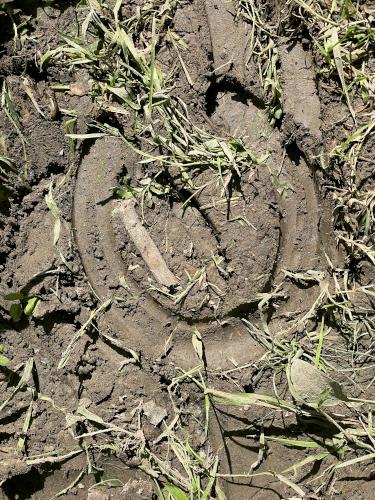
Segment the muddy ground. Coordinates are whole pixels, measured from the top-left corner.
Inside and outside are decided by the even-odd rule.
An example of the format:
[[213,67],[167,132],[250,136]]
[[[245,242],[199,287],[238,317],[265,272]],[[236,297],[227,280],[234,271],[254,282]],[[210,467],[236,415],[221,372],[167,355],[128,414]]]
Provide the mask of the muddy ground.
[[[40,68],[40,55],[61,45],[61,33],[74,33],[83,17],[83,2],[14,2],[13,20],[25,23],[25,36],[15,40],[8,9],[0,10],[0,78],[10,93],[18,124],[4,103],[0,112],[0,154],[12,159],[25,177],[14,175],[10,186],[5,181],[1,188],[0,305],[2,346],[9,363],[0,369],[2,396],[0,439],[0,481],[3,499],[48,499],[61,492],[62,498],[115,499],[152,499],[169,479],[168,474],[150,466],[157,463],[150,453],[184,473],[163,430],[177,426],[180,439],[205,458],[202,470],[218,456],[217,483],[209,498],[248,499],[303,497],[276,476],[260,475],[252,478],[221,476],[267,471],[281,472],[307,458],[310,449],[288,446],[277,440],[261,443],[263,432],[279,439],[330,440],[333,429],[321,429],[314,419],[301,420],[298,415],[258,406],[224,407],[212,402],[207,435],[205,428],[205,397],[199,385],[187,377],[177,381],[175,377],[201,364],[205,385],[222,391],[267,394],[289,399],[285,372],[263,364],[271,339],[284,339],[289,348],[295,339],[311,357],[315,354],[304,333],[318,331],[320,316],[309,315],[324,286],[333,286],[332,270],[358,265],[360,284],[371,284],[372,262],[348,260],[345,248],[338,245],[334,225],[335,200],[321,162],[353,129],[353,122],[336,80],[321,75],[322,58],[305,32],[277,37],[283,113],[271,126],[257,67],[246,59],[251,31],[249,23],[235,18],[232,6],[213,0],[179,1],[168,27],[189,47],[182,51],[183,66],[172,43],[165,41],[156,58],[164,73],[174,75],[170,85],[172,96],[185,102],[193,124],[219,137],[244,137],[245,146],[258,158],[267,151],[267,167],[247,159],[240,178],[229,183],[230,198],[223,197],[223,183],[206,168],[191,173],[193,184],[207,186],[195,193],[172,164],[156,179],[172,192],[167,198],[152,192],[134,204],[116,195],[115,187],[127,180],[135,187],[161,170],[154,162],[138,163],[142,157],[119,137],[78,137],[95,131],[93,121],[131,132],[137,119],[131,109],[127,114],[109,114],[95,100],[95,77],[87,68],[63,66],[53,62]],[[302,487],[306,498],[372,498],[373,461],[351,465],[341,471],[320,490],[319,476],[338,459],[334,454],[308,464],[287,476]],[[352,341],[338,334],[333,323],[325,345],[331,373],[352,396],[371,399],[373,371],[365,369],[372,361],[372,344],[363,339],[365,356],[354,378],[339,370],[351,363]],[[133,15],[142,2],[123,1],[120,11],[124,17]],[[364,160],[359,167],[364,184],[373,182],[372,170]],[[294,279],[292,273],[312,273],[313,279]],[[362,156],[372,157],[371,137]],[[271,1],[268,15],[271,20],[276,8]],[[26,381],[21,378],[27,367],[31,370]],[[147,142],[139,140],[138,147],[147,149]],[[155,246],[159,258],[148,254]],[[151,452],[140,453],[142,443]],[[65,136],[74,132],[76,140]]]

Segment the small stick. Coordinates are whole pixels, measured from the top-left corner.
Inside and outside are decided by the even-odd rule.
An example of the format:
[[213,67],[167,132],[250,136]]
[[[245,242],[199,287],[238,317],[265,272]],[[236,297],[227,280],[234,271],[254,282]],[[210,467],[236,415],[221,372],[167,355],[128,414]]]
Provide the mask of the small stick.
[[41,109],[35,98],[30,84],[27,78],[23,78],[23,79],[22,83],[26,93],[27,94],[38,113],[45,119],[47,118]]
[[184,62],[180,52],[177,45],[172,36],[171,39],[171,40],[176,52],[182,68],[184,72],[188,82],[192,88],[193,86],[194,88],[194,82],[193,82],[186,66]]
[[138,217],[135,207],[136,202],[135,199],[121,200],[118,205],[111,214],[120,216],[121,220],[127,231],[131,239],[139,251],[142,258],[158,282],[166,287],[170,287],[178,284],[178,280],[169,269],[159,250]]

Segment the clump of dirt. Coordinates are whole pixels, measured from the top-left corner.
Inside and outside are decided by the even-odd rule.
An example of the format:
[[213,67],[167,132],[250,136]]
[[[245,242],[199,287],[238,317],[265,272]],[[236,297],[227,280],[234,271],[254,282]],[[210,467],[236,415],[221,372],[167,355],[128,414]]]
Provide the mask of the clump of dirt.
[[[244,3],[195,0],[191,2],[54,2],[0,3],[0,75],[3,90],[0,114],[0,246],[1,382],[0,482],[3,498],[143,498],[225,498],[283,498],[298,494],[306,497],[368,495],[369,461],[374,439],[354,405],[370,398],[371,378],[366,368],[374,356],[369,338],[373,297],[368,291],[374,260],[363,258],[363,247],[348,253],[356,235],[368,236],[370,222],[361,230],[363,199],[355,200],[358,229],[339,212],[348,195],[336,170],[324,164],[343,140],[343,129],[352,130],[348,108],[324,82],[323,62],[304,33],[290,29],[276,35],[271,47],[278,80],[264,79],[260,56],[253,46],[255,29]],[[339,399],[332,413],[324,407],[330,397],[318,388],[318,402],[312,403],[298,393],[290,378],[293,360],[301,358],[313,369],[330,370],[351,398],[360,398],[353,406]],[[357,164],[359,184],[372,197],[373,173],[371,166],[372,141],[367,136]],[[102,50],[112,30],[116,30],[124,51],[109,58]],[[255,2],[269,24],[274,22],[279,9],[264,1]],[[347,284],[356,264],[361,281],[358,293]],[[344,473],[331,482],[336,466],[355,456],[362,458],[348,463]],[[119,82],[121,56],[132,77]],[[79,52],[82,29],[88,33],[87,52]],[[282,87],[270,103],[268,82]],[[342,364],[344,358],[354,368],[348,383]],[[158,89],[160,73],[167,75],[165,87]],[[105,73],[118,60],[118,75]],[[137,80],[146,60],[151,70]],[[337,230],[345,244],[337,247]],[[348,324],[359,330],[354,338]],[[151,81],[147,96],[142,86]],[[321,484],[322,466],[328,471]]]

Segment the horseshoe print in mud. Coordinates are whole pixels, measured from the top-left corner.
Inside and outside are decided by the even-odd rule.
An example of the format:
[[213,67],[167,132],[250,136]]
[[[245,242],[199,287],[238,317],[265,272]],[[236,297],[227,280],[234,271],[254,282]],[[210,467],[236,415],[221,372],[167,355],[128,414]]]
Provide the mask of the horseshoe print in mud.
[[0,327],[0,382],[4,393],[0,403],[0,498],[49,498],[173,500],[312,498],[368,498],[372,463],[375,453],[371,422],[373,369],[373,220],[373,87],[371,78],[373,15],[369,7],[347,2],[242,0],[191,0],[28,2],[0,2],[0,74],[2,89],[0,113]]
[[[221,176],[213,177],[211,168],[192,168],[190,183],[198,188],[190,188],[173,165],[162,173],[166,182],[173,187],[172,195],[166,200],[154,193],[150,207],[140,197],[135,206],[139,221],[145,221],[144,246],[154,246],[158,253],[157,268],[163,267],[176,278],[174,293],[155,277],[155,270],[142,257],[142,240],[137,244],[129,229],[115,214],[121,206],[124,220],[131,215],[124,209],[130,202],[110,199],[110,189],[123,178],[136,179],[139,168],[134,153],[117,139],[99,139],[84,158],[78,172],[75,195],[74,221],[76,238],[86,272],[94,289],[104,298],[113,290],[120,288],[119,276],[125,274],[142,297],[137,312],[131,307],[131,320],[126,314],[126,307],[113,305],[107,316],[116,317],[116,329],[126,322],[125,332],[133,324],[135,330],[126,339],[127,345],[137,348],[142,337],[142,353],[155,353],[154,330],[150,330],[150,340],[143,324],[153,324],[161,341],[159,347],[161,354],[171,331],[189,331],[191,322],[203,323],[201,327],[208,332],[205,336],[207,357],[219,356],[218,366],[226,366],[220,351],[225,351],[229,360],[231,351],[239,347],[232,341],[233,327],[244,343],[247,336],[246,331],[238,317],[255,310],[259,294],[270,291],[274,281],[280,280],[280,268],[298,270],[317,262],[321,255],[318,232],[319,216],[314,182],[306,161],[301,157],[296,165],[293,159],[286,155],[281,136],[269,126],[265,110],[258,108],[249,98],[242,102],[241,95],[251,95],[251,89],[242,84],[240,93],[221,91],[211,120],[214,134],[226,122],[225,133],[233,134],[238,123],[243,124],[244,147],[260,152],[268,148],[267,163],[249,159],[240,178],[236,171],[224,184]],[[207,20],[210,28],[214,68],[219,65],[221,52],[231,54],[234,61],[227,72],[216,78],[215,85],[223,90],[234,74],[246,81],[244,56],[232,56],[237,47],[234,39],[216,37],[215,25],[225,26],[228,33],[246,30],[246,24],[234,22],[234,13],[225,5],[219,6],[206,2]],[[283,182],[294,187],[286,202],[276,193],[271,180],[283,162]],[[194,353],[189,338],[178,346],[180,341],[177,335],[170,355],[185,363],[189,349],[194,360]],[[304,84],[313,85],[313,72],[304,68]],[[93,249],[97,251],[104,255],[99,271]],[[222,348],[219,352],[215,341],[210,349],[210,337],[219,338]],[[220,322],[224,317],[226,326],[231,325],[226,338]],[[294,127],[300,126],[296,115]],[[146,168],[141,175],[149,177]],[[239,52],[246,55],[245,46]],[[165,329],[166,320],[171,328]],[[288,114],[294,119],[292,109]],[[239,352],[246,353],[242,346]]]

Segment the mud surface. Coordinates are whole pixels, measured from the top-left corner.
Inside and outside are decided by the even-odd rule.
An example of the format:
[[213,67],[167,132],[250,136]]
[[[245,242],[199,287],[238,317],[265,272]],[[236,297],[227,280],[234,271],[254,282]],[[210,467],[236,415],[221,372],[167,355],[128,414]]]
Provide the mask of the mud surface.
[[[33,38],[18,52],[7,16],[0,12],[0,77],[10,91],[23,130],[20,136],[4,111],[0,111],[0,151],[28,170],[28,182],[14,190],[1,187],[1,279],[0,284],[1,340],[11,364],[0,372],[4,400],[17,387],[26,362],[34,360],[28,383],[2,411],[0,434],[0,481],[3,499],[47,499],[75,483],[62,497],[92,499],[152,499],[156,491],[151,480],[139,471],[137,445],[124,431],[115,458],[98,437],[93,448],[83,454],[79,448],[79,435],[90,431],[80,416],[85,409],[117,427],[143,433],[145,443],[155,443],[156,452],[166,453],[168,444],[157,438],[178,412],[193,449],[204,449],[220,455],[220,474],[246,474],[259,457],[259,441],[254,434],[268,424],[276,436],[298,438],[314,432],[292,416],[272,415],[263,408],[213,409],[207,438],[204,429],[205,408],[201,390],[193,382],[183,381],[177,394],[178,411],[172,403],[167,389],[176,375],[201,363],[191,333],[198,330],[204,345],[206,374],[219,390],[273,393],[273,384],[285,393],[286,379],[257,369],[266,348],[248,330],[260,331],[266,318],[270,333],[279,339],[303,329],[323,284],[331,285],[330,268],[344,266],[345,253],[338,249],[333,230],[333,199],[317,161],[341,137],[342,129],[334,129],[343,116],[350,121],[343,104],[330,101],[318,80],[319,61],[307,40],[279,38],[280,71],[283,89],[283,115],[275,127],[270,126],[257,68],[248,63],[249,27],[225,2],[196,0],[179,4],[169,27],[190,46],[182,55],[192,83],[181,66],[176,70],[173,94],[186,102],[194,124],[220,137],[240,136],[257,159],[267,152],[267,163],[250,162],[238,181],[225,185],[222,179],[198,167],[191,172],[191,182],[204,188],[196,192],[181,182],[179,172],[172,166],[159,177],[173,190],[168,198],[154,194],[132,203],[117,196],[114,188],[126,179],[133,186],[157,173],[153,164],[140,161],[139,155],[119,137],[99,137],[77,142],[75,152],[65,134],[72,132],[62,109],[75,110],[75,134],[92,132],[91,121],[105,122],[106,117],[90,95],[91,75],[81,70],[63,70],[52,65],[40,72],[34,63],[35,39],[41,51],[58,47],[58,32],[68,32],[78,13],[74,2],[55,2],[53,7],[38,8],[30,1],[20,18],[28,21]],[[275,478],[260,475],[251,481],[224,477],[220,484],[228,499],[268,499],[289,497],[292,490]],[[370,467],[344,472],[324,498],[370,498],[371,490],[366,478]],[[305,452],[274,442],[258,471],[281,470],[306,458]],[[39,300],[31,315],[21,313],[16,322],[10,305],[20,303],[23,308],[31,296]],[[323,281],[299,282],[284,273],[318,272]],[[176,56],[170,43],[158,55],[161,65],[171,66]],[[121,488],[88,489],[97,482],[115,478],[122,482]],[[276,301],[264,315],[258,301],[276,290]],[[148,256],[152,244],[141,246],[136,236],[144,229],[158,252]],[[319,465],[311,470],[299,470],[295,479],[319,476]],[[41,110],[36,109],[25,89],[25,77]],[[89,315],[109,298],[108,305],[93,318]],[[124,2],[124,14],[134,11],[134,2]],[[62,359],[77,331],[78,336],[63,364]],[[16,453],[17,441],[25,435],[27,443]],[[119,117],[125,131],[133,117]],[[68,418],[76,418],[73,434]],[[93,470],[83,476],[89,460]],[[53,112],[54,98],[61,112]],[[12,293],[22,293],[14,299],[5,298]],[[24,421],[32,416],[26,433]],[[52,457],[68,455],[55,463]]]

